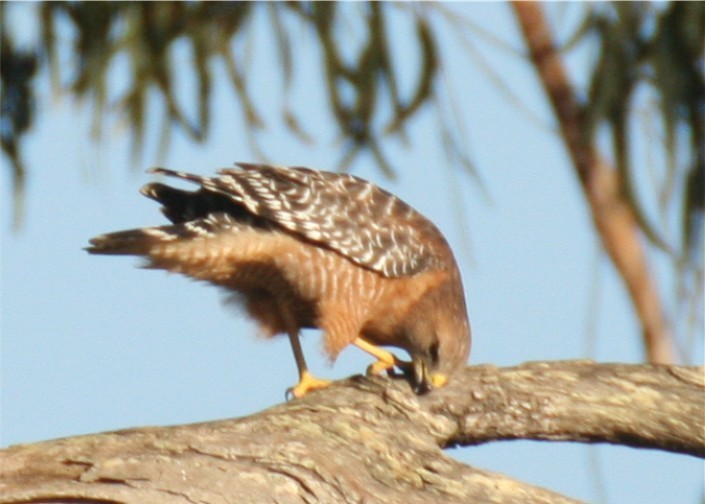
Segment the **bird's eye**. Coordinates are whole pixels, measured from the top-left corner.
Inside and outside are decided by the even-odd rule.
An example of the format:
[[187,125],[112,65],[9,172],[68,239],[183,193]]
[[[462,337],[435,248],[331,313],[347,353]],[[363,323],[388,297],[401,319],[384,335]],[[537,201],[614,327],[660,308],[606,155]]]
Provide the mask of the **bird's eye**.
[[439,345],[438,341],[435,341],[431,346],[429,350],[429,353],[433,364],[437,364],[439,361]]

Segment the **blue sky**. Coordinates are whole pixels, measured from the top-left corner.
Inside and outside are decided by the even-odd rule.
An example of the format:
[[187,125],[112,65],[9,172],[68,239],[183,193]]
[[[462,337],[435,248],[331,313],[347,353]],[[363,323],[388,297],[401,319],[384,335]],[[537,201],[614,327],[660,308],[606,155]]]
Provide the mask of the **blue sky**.
[[[198,146],[176,133],[166,157],[155,155],[160,123],[155,116],[149,122],[145,154],[136,162],[131,156],[128,132],[118,119],[108,122],[99,145],[89,141],[90,108],[71,99],[53,96],[45,74],[40,80],[39,120],[24,145],[29,174],[25,225],[13,233],[10,224],[12,194],[4,158],[2,190],[2,397],[0,443],[6,445],[136,426],[176,424],[248,415],[280,402],[297,374],[287,339],[258,341],[254,325],[224,305],[220,291],[173,275],[139,269],[134,259],[88,256],[82,249],[95,234],[163,222],[156,205],[137,193],[140,186],[152,179],[143,170],[155,165],[206,174],[237,161],[259,160],[248,145],[240,109],[227,85],[214,88],[214,119],[210,141]],[[463,275],[474,338],[471,362],[507,366],[537,360],[589,358],[605,362],[641,362],[643,353],[630,305],[591,228],[589,214],[532,69],[519,58],[484,42],[477,46],[501,78],[540,121],[534,122],[502,93],[450,33],[442,38],[447,82],[457,111],[465,118],[464,134],[486,192],[466,173],[451,170],[438,142],[436,121],[430,109],[423,110],[409,132],[408,146],[393,140],[387,145],[401,176],[395,181],[384,178],[369,157],[359,157],[352,171],[396,193],[438,224],[455,250]],[[562,443],[504,442],[454,450],[451,455],[478,467],[493,470],[585,500],[627,503],[696,502],[703,491],[701,460],[644,450]],[[317,142],[311,146],[294,140],[277,120],[282,87],[271,40],[266,35],[266,20],[261,15],[252,27],[251,84],[269,125],[260,140],[271,162],[334,169],[343,149],[328,114],[322,84],[316,77],[320,60],[311,39],[302,34],[299,69],[289,101]],[[347,349],[332,368],[325,361],[317,331],[306,331],[303,347],[311,368],[320,376],[339,378],[363,372],[370,359],[356,349]],[[519,47],[518,33],[508,6],[496,3],[450,5],[514,47]],[[15,5],[17,25],[31,33],[35,4]],[[111,85],[117,91],[125,86],[124,60],[113,68]],[[587,55],[570,60],[578,81]],[[402,72],[413,72],[413,56],[398,59]],[[664,285],[672,281],[664,264],[654,264]],[[702,365],[702,342],[697,343],[695,363]],[[189,59],[188,52],[180,48],[174,58]],[[185,97],[193,84],[183,76]],[[563,23],[570,25],[571,10],[565,9]],[[404,46],[397,37],[391,45],[400,51]],[[394,34],[407,30],[402,22]]]

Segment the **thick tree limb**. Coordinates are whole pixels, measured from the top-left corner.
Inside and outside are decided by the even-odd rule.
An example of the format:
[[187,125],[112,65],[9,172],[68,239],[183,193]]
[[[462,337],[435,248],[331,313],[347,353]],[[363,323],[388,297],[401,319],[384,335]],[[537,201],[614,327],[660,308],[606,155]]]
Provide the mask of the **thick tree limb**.
[[651,448],[701,457],[705,457],[705,368],[659,365],[596,364],[589,360],[545,363],[529,363],[515,368],[497,369],[493,367],[470,368],[443,394],[431,394],[420,399],[426,408],[436,414],[442,414],[457,426],[457,430],[438,439],[439,443],[468,445],[503,439],[528,439],[562,441],[603,442],[635,447]]
[[553,41],[552,33],[539,2],[514,2],[512,5],[532,61],[559,123],[561,133],[588,202],[596,228],[606,251],[626,286],[636,313],[641,323],[648,361],[659,363],[675,363],[670,332],[655,282],[649,269],[636,217],[624,194],[624,184],[617,171],[603,159],[592,144],[587,141],[583,111],[579,104],[558,50]]
[[141,428],[12,447],[0,452],[0,503],[72,502],[228,503],[233,502],[528,502],[574,502],[560,495],[462,464],[444,455],[440,446],[478,444],[492,440],[521,438],[615,443],[705,456],[705,372],[703,368],[647,365],[594,364],[586,361],[532,363],[504,369],[487,366],[468,367],[447,388],[417,397],[403,379],[355,377],[308,396],[244,418],[173,427]]

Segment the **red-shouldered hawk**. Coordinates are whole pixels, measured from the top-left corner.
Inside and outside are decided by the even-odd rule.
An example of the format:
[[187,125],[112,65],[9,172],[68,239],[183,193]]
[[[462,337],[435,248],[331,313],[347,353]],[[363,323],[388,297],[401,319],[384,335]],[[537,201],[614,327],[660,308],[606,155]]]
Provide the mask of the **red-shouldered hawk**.
[[[172,271],[225,288],[228,292],[237,294],[266,337],[284,333],[289,336],[300,375],[299,383],[289,390],[295,398],[330,383],[313,377],[308,371],[298,337],[301,328],[322,328],[325,348],[332,361],[351,342],[378,359],[367,370],[374,374],[397,367],[409,372],[418,392],[444,385],[452,373],[467,361],[470,345],[470,329],[459,270],[446,240],[433,224],[401,200],[369,182],[353,176],[307,169],[242,163],[239,169],[221,169],[214,178],[157,168],[150,172],[183,179],[201,185],[196,191],[181,190],[159,183],[146,184],[140,192],[162,204],[162,212],[174,224],[112,233],[90,239],[89,253],[143,256],[147,261],[147,267]],[[403,362],[378,346],[400,347],[410,354],[412,363]]]

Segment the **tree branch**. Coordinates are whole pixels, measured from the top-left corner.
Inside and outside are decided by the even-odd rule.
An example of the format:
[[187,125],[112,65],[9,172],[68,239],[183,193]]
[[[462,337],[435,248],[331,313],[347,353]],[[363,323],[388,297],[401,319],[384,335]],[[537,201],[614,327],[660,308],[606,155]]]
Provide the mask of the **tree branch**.
[[366,502],[574,502],[566,497],[492,473],[464,465],[442,454],[441,446],[478,444],[492,440],[518,438],[616,443],[705,456],[705,436],[700,422],[705,414],[705,382],[703,368],[645,365],[596,364],[584,361],[527,364],[503,370],[488,365],[466,368],[448,387],[417,397],[403,379],[352,377],[329,388],[245,418],[181,426],[142,428],[16,446],[0,451],[0,503],[75,502],[139,502],[162,503],[201,502]]
[[659,365],[596,364],[591,361],[565,361],[528,363],[517,367],[500,369],[490,366],[468,368],[447,391],[421,398],[424,408],[453,422],[456,430],[438,439],[439,444],[473,445],[501,439],[528,439],[558,441],[603,442],[627,446],[648,448],[705,457],[705,433],[702,422],[705,417],[705,368]]
[[521,2],[513,1],[512,5],[523,34],[530,56],[555,113],[563,139],[589,204],[595,225],[607,253],[625,284],[637,315],[641,323],[648,361],[659,363],[671,363],[675,361],[673,353],[672,340],[656,285],[648,266],[635,215],[624,194],[624,184],[616,170],[603,159],[592,144],[588,143],[583,111],[579,105],[559,52],[554,44],[551,31],[540,4],[533,2]]

